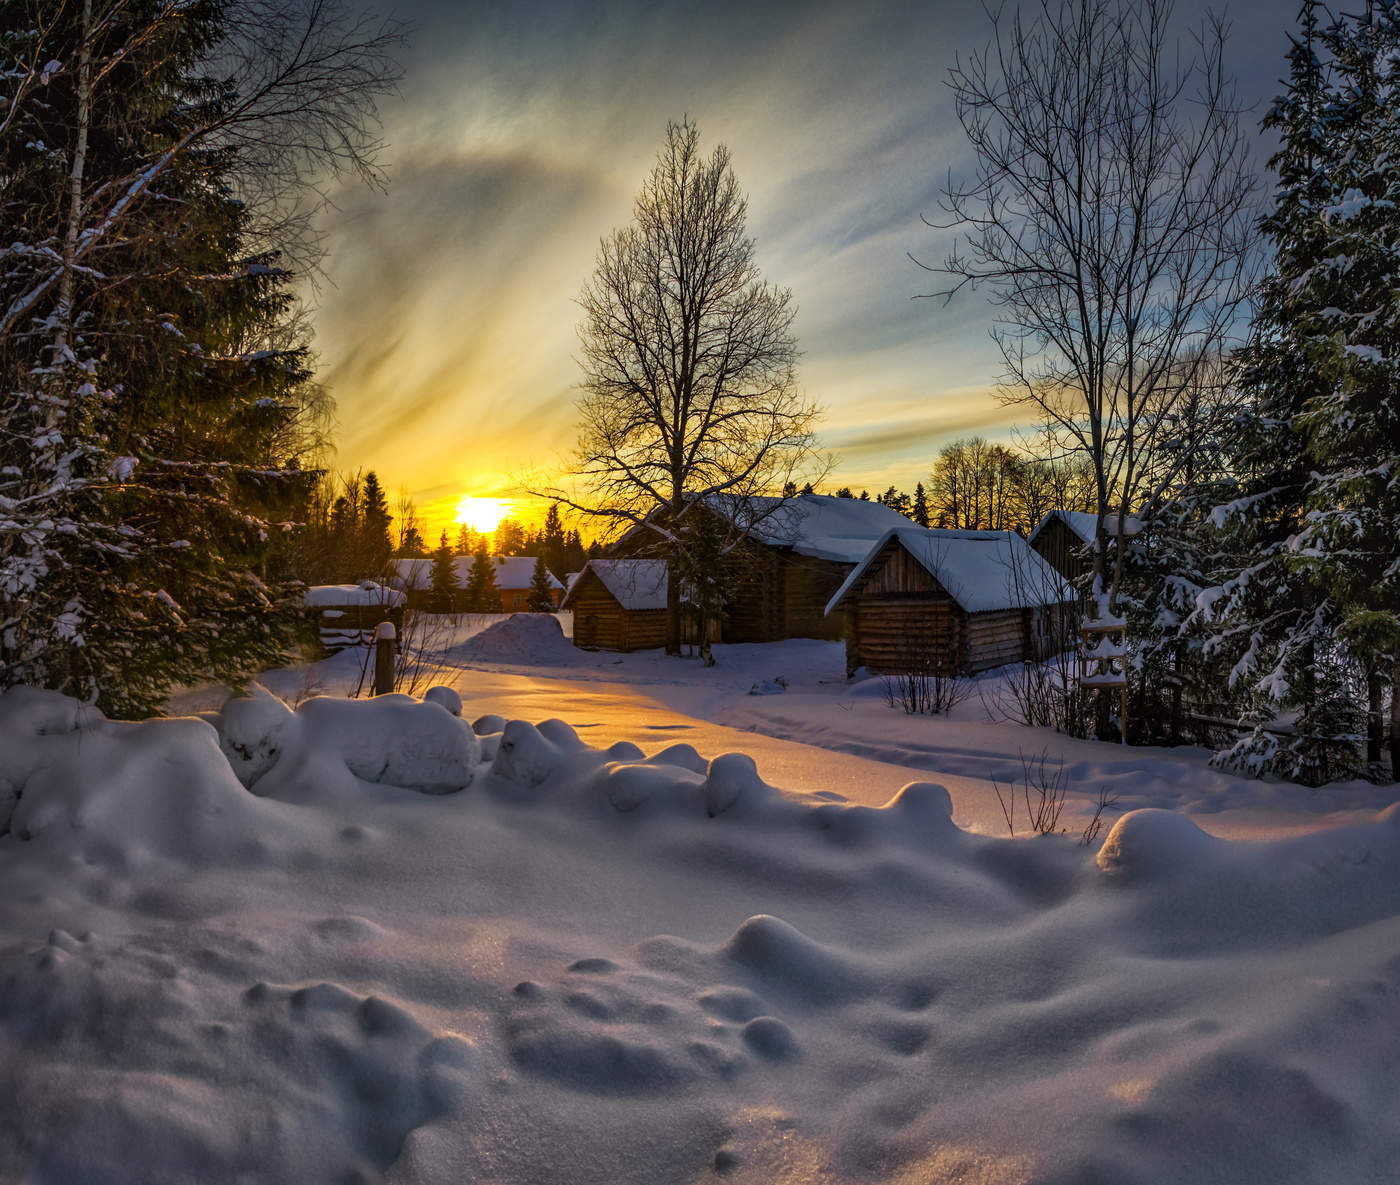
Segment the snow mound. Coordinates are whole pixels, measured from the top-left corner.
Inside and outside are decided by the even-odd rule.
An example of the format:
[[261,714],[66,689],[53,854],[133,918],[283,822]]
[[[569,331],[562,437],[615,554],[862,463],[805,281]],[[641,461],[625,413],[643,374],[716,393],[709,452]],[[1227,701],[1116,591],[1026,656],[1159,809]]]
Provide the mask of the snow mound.
[[[219,741],[230,766],[244,785],[262,795],[297,800],[355,793],[352,779],[435,795],[455,792],[471,785],[480,752],[476,733],[439,701],[418,701],[400,694],[361,700],[316,697],[305,702],[294,713],[264,689],[254,688],[251,695],[230,699],[219,716]],[[307,776],[310,769],[318,770],[320,778]]]
[[516,613],[484,629],[453,650],[453,656],[464,661],[531,666],[568,666],[584,664],[590,661],[566,639],[559,621],[553,613]]
[[220,749],[216,732],[206,721],[189,718],[159,719],[136,723],[108,721],[93,709],[60,705],[52,695],[17,688],[0,698],[0,781],[11,804],[10,832],[20,840],[80,849],[84,863],[125,872],[156,859],[193,867],[202,863],[257,862],[268,852],[297,843],[298,830],[246,792]]

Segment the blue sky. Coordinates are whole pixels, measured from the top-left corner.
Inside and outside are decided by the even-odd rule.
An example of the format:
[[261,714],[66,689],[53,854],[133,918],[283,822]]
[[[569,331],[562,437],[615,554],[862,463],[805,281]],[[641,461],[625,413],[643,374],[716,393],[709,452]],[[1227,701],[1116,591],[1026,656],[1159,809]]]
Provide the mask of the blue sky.
[[[939,262],[952,239],[921,224],[920,214],[936,219],[938,187],[967,164],[964,140],[944,79],[955,56],[985,44],[991,27],[979,3],[566,3],[417,1],[391,8],[414,25],[401,99],[384,105],[389,192],[346,189],[327,223],[328,278],[317,307],[318,349],[339,410],[339,465],[377,469],[391,491],[403,485],[436,520],[463,494],[506,495],[522,474],[559,465],[574,441],[576,295],[591,271],[599,239],[629,219],[633,195],[654,161],[668,119],[694,118],[706,147],[725,142],[750,203],[750,228],[766,278],[795,292],[803,389],[826,409],[821,440],[840,460],[829,485],[913,488],[942,444],[970,433],[1006,435],[1020,415],[997,404],[989,308],[979,295],[962,296],[951,304],[912,298],[937,286],[908,256]],[[1255,0],[1231,6],[1230,63],[1256,124],[1282,76],[1292,10]],[[1206,11],[1204,4],[1178,5],[1183,32]]]

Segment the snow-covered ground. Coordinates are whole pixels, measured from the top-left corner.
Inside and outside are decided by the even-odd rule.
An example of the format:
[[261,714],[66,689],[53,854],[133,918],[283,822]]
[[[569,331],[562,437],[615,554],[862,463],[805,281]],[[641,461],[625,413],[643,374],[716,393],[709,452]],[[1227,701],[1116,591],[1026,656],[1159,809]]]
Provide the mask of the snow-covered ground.
[[[0,700],[0,818],[13,809],[0,868],[0,1182],[298,1182],[906,1182],[910,1183],[1391,1182],[1400,1145],[1400,811],[1359,786],[1313,801],[1299,788],[1242,783],[1205,767],[1203,754],[1117,750],[989,721],[976,696],[943,721],[903,717],[867,685],[840,682],[840,646],[723,647],[713,671],[652,656],[580,655],[539,634],[498,629],[452,640],[428,701],[344,699],[358,672],[353,654],[265,679],[290,700],[322,687],[294,713],[266,692],[214,707],[208,691],[181,699],[204,717],[115,725],[69,700],[20,688]],[[1065,758],[1077,818],[1096,783],[1111,780],[1128,810],[1097,851],[1066,837],[1006,839],[988,778],[1020,774],[1018,748]],[[782,694],[747,694],[781,674]]]

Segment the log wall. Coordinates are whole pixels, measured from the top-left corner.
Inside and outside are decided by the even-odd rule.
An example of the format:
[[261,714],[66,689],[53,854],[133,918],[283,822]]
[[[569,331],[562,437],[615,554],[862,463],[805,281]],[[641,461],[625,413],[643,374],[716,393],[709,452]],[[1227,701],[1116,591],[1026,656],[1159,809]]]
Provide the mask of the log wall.
[[570,602],[574,615],[573,642],[578,648],[628,651],[663,647],[665,643],[666,613],[665,609],[647,610],[625,610],[592,572],[588,571],[582,576]]

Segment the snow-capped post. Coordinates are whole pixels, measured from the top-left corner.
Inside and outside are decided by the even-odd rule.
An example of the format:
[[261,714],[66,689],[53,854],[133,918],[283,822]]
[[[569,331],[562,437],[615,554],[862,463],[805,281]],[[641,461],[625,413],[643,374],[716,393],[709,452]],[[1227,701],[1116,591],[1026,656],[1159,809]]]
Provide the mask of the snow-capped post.
[[392,622],[385,620],[377,625],[375,633],[375,671],[373,692],[375,696],[392,693],[394,689],[396,628]]

